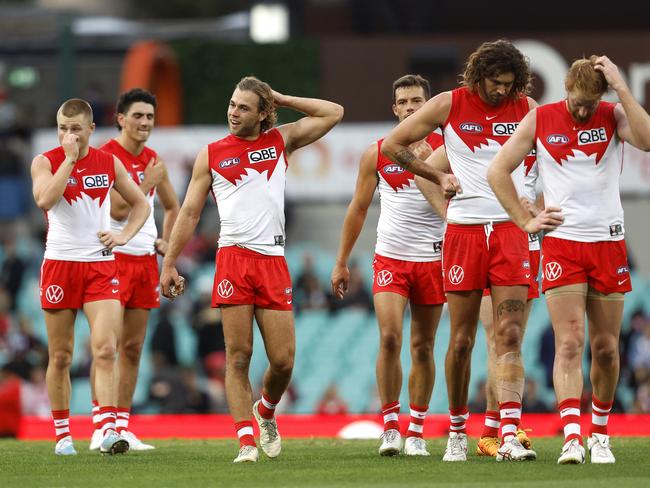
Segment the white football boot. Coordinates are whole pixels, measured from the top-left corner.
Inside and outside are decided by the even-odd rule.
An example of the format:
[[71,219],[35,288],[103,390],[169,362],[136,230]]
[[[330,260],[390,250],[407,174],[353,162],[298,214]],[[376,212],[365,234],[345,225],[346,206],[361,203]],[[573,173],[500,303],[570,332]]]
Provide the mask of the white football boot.
[[233,461],[233,463],[258,462],[259,455],[257,447],[249,445],[243,445],[240,449],[237,457]]
[[382,443],[380,446],[378,451],[381,456],[396,456],[401,452],[402,446],[401,436],[400,432],[396,429],[390,429],[381,434]]
[[445,452],[442,460],[446,462],[460,462],[467,461],[467,435],[464,433],[450,432]]
[[511,436],[509,436],[508,440],[502,443],[497,452],[496,460],[497,462],[508,461],[515,461],[536,460],[536,452],[530,449],[526,449],[515,435]]
[[426,442],[423,438],[417,437],[407,437],[404,444],[404,454],[410,456],[430,456],[430,454],[426,448]]
[[616,462],[615,458],[610,448],[609,439],[608,435],[593,433],[588,440],[588,446],[590,454],[590,462],[598,464],[611,464]]
[[583,446],[579,442],[577,439],[572,439],[572,440],[564,444],[561,454],[557,460],[557,464],[583,464],[585,461],[585,450]]
[[258,424],[260,432],[260,445],[265,454],[270,458],[275,458],[281,453],[281,437],[278,431],[277,423],[275,417],[271,419],[264,419],[259,413],[258,406],[261,401],[260,399],[253,404],[253,414]]

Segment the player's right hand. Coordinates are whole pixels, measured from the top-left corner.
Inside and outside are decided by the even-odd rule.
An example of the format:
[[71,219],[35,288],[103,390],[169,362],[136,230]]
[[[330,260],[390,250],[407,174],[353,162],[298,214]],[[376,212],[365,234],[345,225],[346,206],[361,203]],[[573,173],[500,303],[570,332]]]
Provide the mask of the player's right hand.
[[541,211],[533,218],[527,221],[523,230],[531,234],[540,232],[541,230],[550,231],[554,230],[564,222],[564,218],[561,213],[561,209],[557,207],[548,207]]
[[442,187],[445,198],[449,199],[458,194],[462,193],[462,190],[458,181],[455,175],[451,174],[444,174],[440,179],[440,186]]
[[332,271],[331,278],[331,286],[333,295],[341,299],[342,299],[347,291],[349,282],[350,274],[349,268],[345,265],[336,264]]
[[164,296],[172,301],[179,295],[178,292],[175,294],[171,293],[170,287],[173,283],[177,289],[184,288],[184,280],[178,273],[177,269],[174,267],[167,267],[163,266],[161,273],[160,279],[160,283],[161,291]]
[[162,180],[164,176],[164,167],[163,163],[159,160],[154,160],[154,158],[151,158],[144,171],[144,178],[143,183],[146,181],[152,187],[156,187]]
[[67,158],[74,162],[78,161],[79,151],[79,137],[75,134],[68,133],[64,135],[62,140],[61,145]]

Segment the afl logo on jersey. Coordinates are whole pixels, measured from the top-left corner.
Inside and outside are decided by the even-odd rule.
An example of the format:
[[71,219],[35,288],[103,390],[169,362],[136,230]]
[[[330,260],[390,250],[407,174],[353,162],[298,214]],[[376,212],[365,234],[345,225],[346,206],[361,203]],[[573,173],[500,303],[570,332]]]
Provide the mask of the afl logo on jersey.
[[478,123],[474,122],[462,122],[459,127],[461,131],[468,133],[479,133],[483,132],[484,129],[482,125]]
[[607,142],[608,138],[604,127],[599,128],[584,130],[578,132],[578,144],[581,145],[591,144],[592,143]]
[[394,165],[388,165],[383,168],[383,172],[386,174],[399,174],[404,172],[406,170],[400,166],[396,164],[392,164]]
[[240,162],[240,158],[228,158],[218,163],[219,167],[223,169],[235,166],[239,164]]
[[547,142],[552,145],[564,145],[568,143],[569,142],[569,138],[565,135],[561,134],[552,134],[547,137]]
[[514,133],[516,129],[519,124],[516,122],[500,122],[498,123],[493,123],[493,134],[500,136],[510,136]]
[[71,175],[68,179],[67,184],[69,186],[76,186],[78,183],[76,178],[72,176]]
[[108,174],[101,174],[97,175],[87,175],[82,177],[83,187],[86,189],[109,188],[110,184]]
[[138,180],[140,184],[144,181],[145,175],[146,174],[142,171],[138,171],[136,172]]
[[248,152],[248,157],[251,164],[277,159],[276,148],[273,146],[262,149]]

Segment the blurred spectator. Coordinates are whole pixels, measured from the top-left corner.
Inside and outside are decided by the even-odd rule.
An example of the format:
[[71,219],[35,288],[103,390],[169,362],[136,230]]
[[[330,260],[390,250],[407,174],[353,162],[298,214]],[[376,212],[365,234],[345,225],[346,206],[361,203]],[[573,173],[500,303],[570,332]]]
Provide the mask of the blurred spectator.
[[207,375],[207,392],[210,398],[210,412],[215,413],[228,413],[228,409],[225,386],[225,375],[226,359],[224,350],[223,351],[213,352],[205,357],[203,364],[204,369]]
[[10,370],[1,366],[0,371],[0,437],[17,437],[20,422],[21,414],[20,379]]
[[160,357],[160,364],[164,364],[166,367],[179,365],[176,346],[176,338],[174,326],[170,320],[172,305],[168,302],[162,302],[158,315],[159,319],[154,328],[151,339],[151,353]]
[[637,387],[636,379],[634,373],[634,368],[631,363],[631,358],[632,346],[636,341],[638,336],[642,335],[648,320],[642,307],[634,311],[630,319],[630,325],[627,329],[622,331],[620,340],[621,372],[620,370],[621,384],[626,384],[633,388]]
[[70,373],[71,379],[82,378],[89,378],[92,364],[92,348],[91,341],[90,337],[88,337],[84,346],[83,352],[83,356],[76,361],[76,365],[72,366]]
[[4,243],[4,258],[0,272],[0,287],[5,288],[8,293],[10,298],[9,308],[12,312],[16,310],[16,299],[23,280],[25,269],[25,265],[21,259],[16,255],[16,244],[14,238],[8,237]]
[[527,378],[525,384],[525,391],[523,399],[523,411],[529,413],[549,413],[553,411],[538,395],[538,386],[536,381],[530,378]]
[[293,289],[293,300],[296,311],[299,312],[303,310],[315,310],[326,309],[328,305],[328,298],[323,286],[319,280],[314,267],[314,257],[306,253],[303,257],[303,262],[301,272],[295,282]]
[[6,133],[12,130],[15,124],[16,118],[16,108],[14,103],[9,98],[9,94],[7,88],[0,82],[0,133]]
[[107,99],[102,88],[98,82],[93,81],[88,84],[83,91],[81,97],[89,103],[93,112],[93,120],[97,126],[101,126],[112,125],[112,120],[114,111],[111,105],[106,101]]
[[650,381],[647,381],[639,386],[636,392],[632,413],[643,414],[650,414]]
[[204,366],[207,359],[212,353],[225,351],[225,342],[223,332],[223,325],[221,319],[221,313],[220,309],[211,307],[211,288],[209,293],[201,293],[199,300],[195,303],[192,320],[192,326],[197,335],[197,355],[200,363]]
[[468,406],[469,412],[474,413],[485,413],[487,401],[486,396],[486,379],[482,378],[476,385],[476,389]]
[[372,297],[365,285],[360,267],[355,261],[349,266],[350,275],[347,292],[341,300],[331,297],[330,306],[332,312],[345,308],[354,308],[363,309],[368,311],[372,311],[373,307]]
[[644,316],[640,318],[638,316],[634,326],[635,330],[630,340],[629,363],[633,372],[635,383],[640,386],[650,380],[650,320]]
[[324,393],[322,398],[319,401],[316,407],[316,413],[320,415],[342,415],[348,413],[348,407],[344,400],[340,396],[336,384],[332,383]]
[[546,387],[553,388],[553,370],[555,351],[555,341],[553,328],[551,323],[549,322],[540,338],[540,347],[539,360],[545,372]]
[[21,387],[21,402],[23,415],[32,415],[50,419],[51,414],[49,398],[47,392],[47,386],[45,380],[45,369],[41,366],[36,366],[31,369],[29,381],[23,381]]

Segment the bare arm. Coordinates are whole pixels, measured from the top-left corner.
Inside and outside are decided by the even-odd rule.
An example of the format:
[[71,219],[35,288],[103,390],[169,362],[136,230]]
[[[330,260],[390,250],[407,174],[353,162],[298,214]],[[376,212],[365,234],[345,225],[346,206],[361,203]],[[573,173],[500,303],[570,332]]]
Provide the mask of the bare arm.
[[525,231],[529,233],[536,233],[542,230],[552,230],[562,223],[563,219],[557,208],[550,208],[542,211],[534,218],[528,209],[524,207],[518,195],[512,179],[511,174],[521,163],[533,147],[536,127],[536,111],[534,110],[526,115],[517,128],[515,132],[501,148],[488,168],[487,179],[499,201],[514,222]]
[[66,134],[61,142],[65,153],[65,159],[53,175],[50,161],[44,155],[39,155],[34,158],[31,168],[31,173],[33,184],[33,196],[38,207],[46,211],[52,208],[60,199],[65,191],[68,180],[79,155],[78,136],[73,134]]
[[294,151],[319,139],[332,129],[343,118],[344,110],[341,105],[325,100],[284,95],[274,91],[274,101],[276,106],[289,108],[306,114],[307,116],[302,118],[295,122],[278,127],[285,141],[288,156]]
[[[419,176],[415,176],[415,184],[437,214],[444,219],[446,218],[447,204],[444,191],[440,185]],[[450,172],[450,166],[446,154],[445,145],[441,145],[427,158],[426,163],[436,170],[445,173]]]
[[163,207],[164,211],[162,230],[162,234],[161,238],[156,240],[156,249],[160,254],[165,255],[173,226],[179,214],[179,202],[177,196],[169,179],[166,169],[162,180],[157,186],[157,195]]
[[615,90],[621,103],[616,105],[614,113],[617,121],[617,133],[620,139],[631,144],[641,150],[646,151],[650,151],[650,116],[642,106],[637,102],[615,64],[605,56],[601,56],[595,61],[594,69],[602,72],[611,88]]
[[350,274],[347,263],[351,252],[363,227],[378,181],[376,173],[378,152],[377,144],[373,144],[363,154],[360,162],[355,192],[348,208],[344,221],[336,261],[331,276],[332,293],[342,299],[347,290]]
[[427,101],[420,109],[405,119],[392,130],[383,142],[381,150],[383,155],[414,174],[421,176],[440,184],[441,173],[433,169],[422,160],[417,157],[409,146],[423,139],[434,130],[443,124],[447,118],[451,108],[451,92],[444,92]]
[[129,206],[130,210],[127,223],[121,232],[114,232],[107,230],[99,232],[100,241],[106,246],[111,249],[125,244],[137,233],[145,222],[149,215],[151,210],[146,199],[124,167],[122,163],[117,157],[113,156],[115,171],[115,175],[114,188],[119,195]]
[[163,295],[169,298],[173,298],[169,292],[169,288],[172,283],[179,285],[180,281],[175,265],[178,257],[192,235],[199,221],[211,184],[211,178],[208,161],[208,150],[206,145],[201,151],[196,158],[190,183],[183,203],[173,227],[171,233],[166,254],[162,264],[161,277],[161,287]]
[[[161,182],[166,173],[166,168],[160,160],[153,161],[153,157],[149,162],[144,171],[144,179],[139,185],[140,189],[145,196],[155,187]],[[131,209],[127,202],[115,191],[111,189],[111,217],[116,220],[121,221],[127,218]]]

